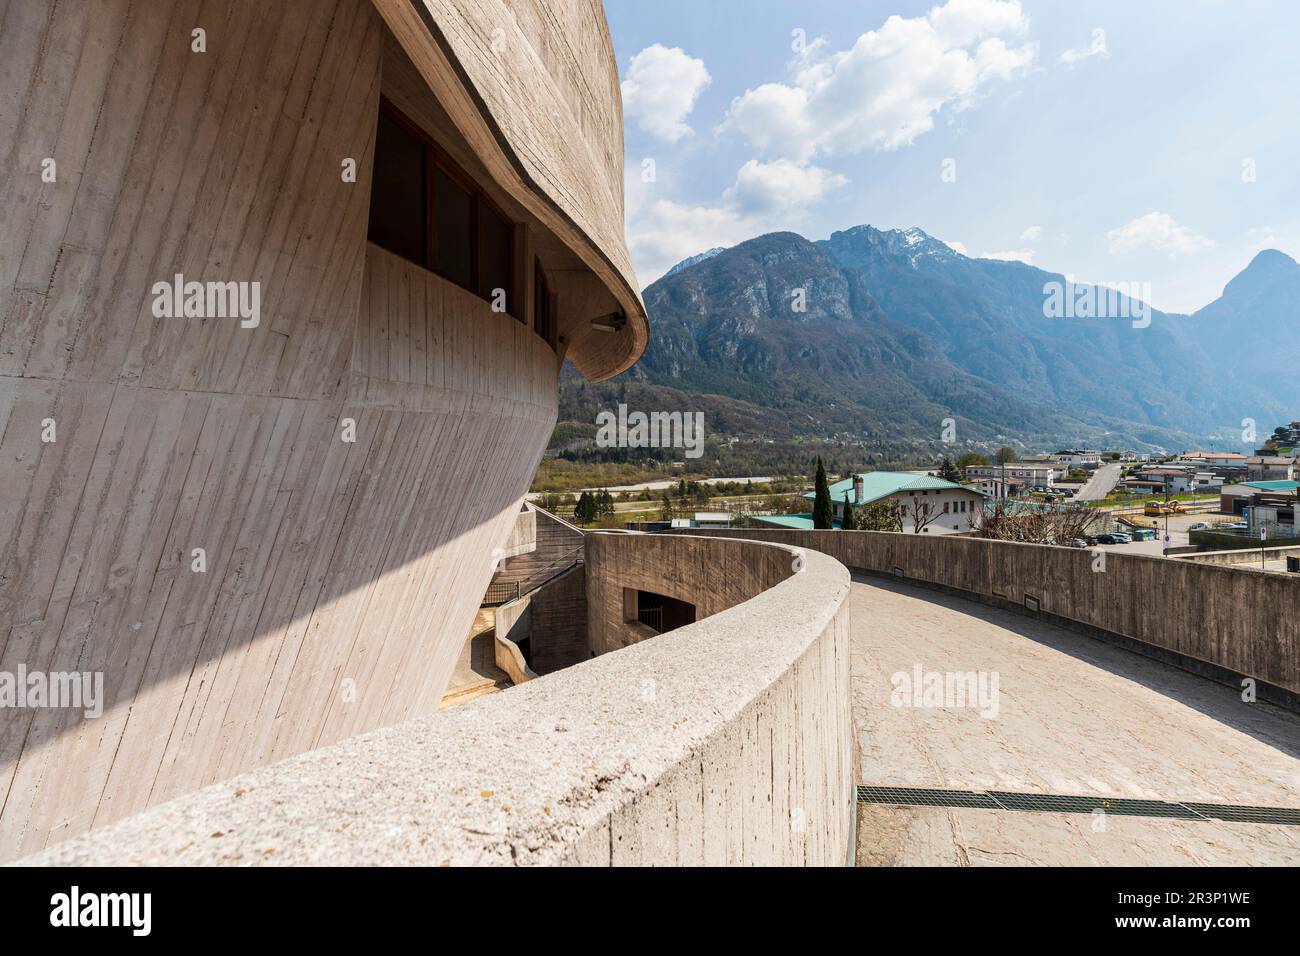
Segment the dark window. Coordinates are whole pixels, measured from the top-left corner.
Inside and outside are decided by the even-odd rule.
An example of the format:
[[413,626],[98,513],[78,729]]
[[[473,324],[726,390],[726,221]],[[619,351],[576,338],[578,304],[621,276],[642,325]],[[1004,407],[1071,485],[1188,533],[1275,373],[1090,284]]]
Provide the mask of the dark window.
[[385,111],[380,111],[377,130],[372,189],[370,200],[369,238],[374,243],[403,257],[422,264],[427,264],[428,252],[426,180],[428,159],[427,145],[405,126]]
[[450,158],[416,125],[383,99],[378,117],[370,211],[369,238],[375,244],[419,264],[491,301],[495,289],[506,290],[506,311],[515,316],[522,316],[513,287],[514,265],[514,227]]
[[480,231],[481,243],[480,294],[491,302],[495,299],[497,289],[504,290],[506,311],[519,318],[522,312],[516,308],[512,292],[513,232],[511,225],[486,202],[480,202]]
[[555,322],[552,314],[549,285],[540,264],[536,262],[534,278],[534,328],[537,334],[554,347],[555,341]]
[[436,166],[434,174],[435,257],[434,261],[435,271],[452,281],[467,288],[473,288],[474,209],[475,197],[456,183],[440,166]]

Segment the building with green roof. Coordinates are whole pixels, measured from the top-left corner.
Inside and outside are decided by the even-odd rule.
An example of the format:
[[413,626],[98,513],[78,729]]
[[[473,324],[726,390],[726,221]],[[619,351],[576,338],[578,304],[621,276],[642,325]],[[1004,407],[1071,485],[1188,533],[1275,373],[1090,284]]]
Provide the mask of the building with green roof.
[[1247,487],[1265,492],[1286,494],[1295,493],[1300,486],[1300,481],[1288,480],[1262,480],[1241,482],[1240,486]]
[[[828,486],[834,512],[834,527],[840,527],[846,497],[857,508],[880,502],[896,504],[902,510],[904,530],[914,530],[919,518],[923,532],[964,532],[972,529],[977,515],[981,512],[986,495],[970,487],[919,472],[872,472],[857,474]],[[812,515],[808,514],[768,516],[753,519],[770,526],[805,529],[812,529]],[[816,497],[811,491],[801,496],[811,503]]]

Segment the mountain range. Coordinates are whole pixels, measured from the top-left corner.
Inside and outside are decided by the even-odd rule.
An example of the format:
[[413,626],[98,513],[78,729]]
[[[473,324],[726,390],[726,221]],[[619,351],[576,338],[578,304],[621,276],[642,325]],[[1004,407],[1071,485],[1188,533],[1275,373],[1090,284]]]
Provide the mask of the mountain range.
[[[1256,419],[1261,435],[1297,415],[1300,385],[1291,369],[1291,318],[1300,294],[1300,264],[1277,250],[1264,250],[1226,286],[1220,298],[1190,316],[1155,311],[1131,288],[1128,298],[1020,262],[969,258],[919,229],[882,230],[863,224],[815,242],[791,232],[773,233],[688,258],[643,291],[653,335],[641,362],[612,383],[575,389],[572,374],[563,376],[561,421],[591,422],[592,408],[632,392],[649,408],[704,410],[712,434],[763,440],[825,440],[885,448],[934,443],[950,420],[962,445],[1014,439],[1026,444],[1176,449],[1204,444],[1237,447],[1244,418]],[[1112,316],[1118,301],[1124,318],[1051,317],[1043,302],[1054,287],[1070,299],[1109,296]]]

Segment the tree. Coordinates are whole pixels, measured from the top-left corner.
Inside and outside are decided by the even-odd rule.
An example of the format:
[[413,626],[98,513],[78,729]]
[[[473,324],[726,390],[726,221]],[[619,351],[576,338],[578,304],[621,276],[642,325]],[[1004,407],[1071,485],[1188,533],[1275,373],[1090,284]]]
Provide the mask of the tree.
[[921,497],[913,497],[910,504],[899,505],[900,517],[911,517],[913,524],[913,532],[918,534],[923,532],[928,525],[938,518],[940,513],[937,507],[937,501]]
[[944,455],[938,468],[938,477],[944,480],[956,483],[962,483],[964,479],[964,474],[957,466],[950,457]]
[[818,455],[815,482],[815,495],[812,516],[814,529],[833,529],[833,512],[826,472],[821,457]]
[[965,470],[968,466],[986,466],[990,464],[989,459],[984,455],[974,452],[970,452],[963,455],[958,458],[956,464],[958,468],[964,476]]
[[859,530],[855,514],[854,508],[850,501],[850,493],[846,490],[844,494],[843,515],[841,522],[841,530]]
[[662,520],[669,521],[673,518],[673,507],[668,492],[665,490],[661,504],[661,514]]
[[858,518],[858,530],[901,532],[902,528],[900,509],[884,500],[871,503],[863,507]]
[[574,518],[577,523],[582,524],[588,524],[595,520],[596,516],[596,506],[592,496],[588,492],[584,491],[580,495],[574,509]]
[[1079,503],[1074,503],[1032,508],[1020,508],[1000,498],[989,508],[982,509],[976,519],[975,532],[977,536],[991,539],[1073,546],[1077,540],[1085,540],[1094,532],[1094,526],[1104,517],[1104,512]]
[[1003,446],[996,451],[996,462],[1001,465],[1005,464],[1017,462],[1017,454],[1015,449],[1009,446]]

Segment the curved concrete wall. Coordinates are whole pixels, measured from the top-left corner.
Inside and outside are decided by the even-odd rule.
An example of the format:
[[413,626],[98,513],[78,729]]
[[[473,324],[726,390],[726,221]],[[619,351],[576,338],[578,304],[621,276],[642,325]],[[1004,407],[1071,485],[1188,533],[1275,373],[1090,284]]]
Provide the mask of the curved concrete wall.
[[[390,29],[430,88],[439,92],[443,107],[495,181],[521,203],[580,259],[588,271],[581,276],[552,275],[568,308],[586,308],[581,321],[561,325],[568,357],[591,380],[607,379],[631,366],[645,349],[650,333],[624,237],[622,105],[615,57],[600,0],[372,0]],[[629,322],[619,333],[593,331],[588,320],[616,308],[622,309]]]
[[[251,768],[435,709],[492,571],[491,553],[506,540],[556,415],[557,356],[532,330],[462,289],[366,243],[372,153],[385,53],[384,21],[369,0],[241,0],[209,7],[173,0],[58,4],[37,0],[0,6],[0,223],[0,610],[0,671],[102,672],[104,716],[86,720],[81,709],[6,709],[0,725],[0,860],[15,857]],[[566,202],[586,232],[556,214],[528,225],[545,242],[569,241],[603,269],[610,291],[639,306],[596,243],[621,253],[621,200],[608,187],[604,158],[596,192],[538,198],[539,180],[527,187],[534,206]],[[151,286],[179,273],[188,281],[259,282],[260,324],[243,329],[237,319],[156,318]],[[539,112],[608,105],[608,90],[561,97],[534,62],[495,62],[498,82],[529,85]],[[429,96],[476,110],[464,72],[437,73]],[[588,367],[607,373],[638,351],[631,329],[619,348]],[[583,37],[605,37],[603,19],[585,23]],[[206,52],[193,52],[191,30],[205,29]],[[357,182],[340,175],[343,159],[356,159]],[[471,15],[447,7],[447,29]],[[470,147],[500,153],[496,140],[470,141]],[[41,179],[47,157],[58,164],[53,182]],[[526,79],[500,74],[505,67],[530,70]]]
[[1300,693],[1300,618],[1293,612],[1300,601],[1300,581],[1286,575],[1264,574],[1164,558],[1106,552],[1104,570],[1094,570],[1094,555],[1088,550],[960,537],[902,533],[731,529],[690,531],[689,535],[759,540],[822,551],[850,568],[895,574],[980,597],[1023,606],[1026,598],[1032,598],[1043,612],[1197,662],[1271,684],[1292,694]]
[[620,580],[626,567],[647,574],[652,554],[666,578],[679,565],[699,569],[693,593],[724,593],[750,598],[694,624],[436,715],[371,733],[249,773],[49,849],[28,862],[39,864],[751,864],[842,865],[851,846],[855,772],[849,681],[848,573],[824,554],[808,553],[798,573],[793,551],[757,542],[591,534],[597,556],[587,571]]
[[695,606],[697,623],[755,595],[791,574],[789,554],[783,549],[754,550],[716,547],[693,539],[660,535],[636,536],[634,546],[627,545],[627,534],[587,534],[585,553],[588,571],[586,585],[588,650],[595,655],[604,654],[655,636],[648,627],[624,619],[623,591],[631,588],[667,595]]

